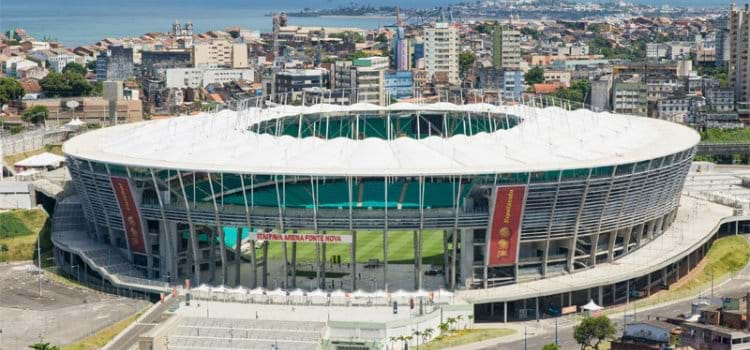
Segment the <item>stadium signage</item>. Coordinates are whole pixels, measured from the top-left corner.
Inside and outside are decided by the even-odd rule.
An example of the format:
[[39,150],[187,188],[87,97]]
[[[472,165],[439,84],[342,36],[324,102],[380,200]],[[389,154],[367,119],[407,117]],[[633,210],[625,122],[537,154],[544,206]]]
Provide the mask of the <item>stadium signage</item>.
[[517,260],[522,218],[525,205],[527,186],[497,186],[495,190],[492,212],[488,229],[488,243],[487,266],[499,266],[515,264]]
[[134,198],[128,178],[112,177],[110,179],[119,205],[129,247],[131,251],[139,253],[146,254],[146,251],[143,232],[139,212],[134,200]]
[[352,243],[352,235],[335,235],[311,234],[289,233],[288,234],[269,232],[254,232],[250,234],[250,239],[253,240],[274,241],[289,242],[316,243]]

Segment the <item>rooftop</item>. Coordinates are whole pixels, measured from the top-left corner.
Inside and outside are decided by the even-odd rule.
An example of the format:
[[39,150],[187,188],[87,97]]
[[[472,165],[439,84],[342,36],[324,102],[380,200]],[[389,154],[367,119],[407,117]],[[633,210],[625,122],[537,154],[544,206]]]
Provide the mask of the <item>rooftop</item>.
[[[698,133],[687,127],[661,120],[583,110],[569,111],[558,108],[533,108],[526,106],[497,106],[486,104],[455,105],[446,103],[424,104],[396,103],[387,107],[365,104],[347,106],[319,105],[305,107],[283,106],[267,109],[252,108],[241,112],[226,110],[218,113],[126,124],[85,133],[70,140],[62,147],[65,153],[79,158],[125,165],[242,173],[305,174],[336,176],[390,175],[394,176],[479,174],[576,169],[624,164],[659,158],[692,148],[700,141]],[[264,121],[305,114],[364,114],[388,116],[392,111],[420,113],[490,113],[517,116],[523,121],[511,129],[447,137],[431,136],[418,139],[403,137],[388,139],[368,137],[364,139],[304,137],[278,136],[250,131],[250,127]]]

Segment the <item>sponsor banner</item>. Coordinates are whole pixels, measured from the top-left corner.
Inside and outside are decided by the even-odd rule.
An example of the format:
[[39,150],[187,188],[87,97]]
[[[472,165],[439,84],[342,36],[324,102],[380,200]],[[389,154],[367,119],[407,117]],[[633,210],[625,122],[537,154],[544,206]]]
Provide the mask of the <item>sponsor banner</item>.
[[516,263],[520,236],[521,223],[525,202],[526,190],[526,186],[499,186],[495,188],[494,202],[488,230],[488,266],[492,266],[511,265]]
[[119,204],[129,248],[132,252],[146,254],[146,250],[142,226],[139,213],[128,179],[119,177],[111,177],[111,182],[117,199]]
[[326,235],[320,234],[288,233],[286,234],[270,232],[250,232],[250,240],[276,241],[287,242],[319,243],[352,243],[352,235]]

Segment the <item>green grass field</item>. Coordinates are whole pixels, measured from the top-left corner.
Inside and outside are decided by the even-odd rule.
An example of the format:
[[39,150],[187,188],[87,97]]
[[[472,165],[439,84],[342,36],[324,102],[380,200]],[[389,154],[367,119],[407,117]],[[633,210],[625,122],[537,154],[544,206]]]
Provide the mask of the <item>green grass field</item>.
[[[390,231],[388,237],[388,262],[395,264],[413,264],[414,260],[413,243],[413,231]],[[357,231],[357,262],[366,263],[370,259],[377,259],[383,262],[383,231]],[[423,234],[423,264],[443,265],[443,232],[438,230],[429,231],[425,230]],[[350,262],[350,244],[327,244],[326,249],[326,255],[327,259],[335,255],[340,255],[343,264]],[[310,243],[297,243],[297,263],[315,262],[315,245]],[[269,260],[283,260],[282,242],[271,242],[269,246]],[[288,256],[291,260],[291,243],[287,244]],[[262,254],[259,248],[258,254]],[[341,232],[339,234],[349,234]],[[328,234],[337,234],[330,232]]]
[[[732,273],[738,272],[747,264],[750,257],[750,243],[744,236],[726,236],[714,241],[702,262],[697,265],[678,285],[654,294],[650,297],[637,301],[637,307],[644,307],[693,296],[709,287],[713,278],[716,284],[730,277]],[[604,314],[609,314],[623,311],[624,306],[606,309]]]
[[50,255],[52,246],[49,235],[50,233],[48,216],[43,210],[37,209],[30,210],[13,210],[0,213],[0,262],[30,260],[35,257],[37,236],[42,234],[42,246],[43,256]]
[[512,329],[498,328],[489,328],[487,329],[467,329],[454,331],[447,335],[441,336],[426,344],[421,344],[419,349],[430,350],[434,350],[460,346],[490,339],[507,336],[516,332]]

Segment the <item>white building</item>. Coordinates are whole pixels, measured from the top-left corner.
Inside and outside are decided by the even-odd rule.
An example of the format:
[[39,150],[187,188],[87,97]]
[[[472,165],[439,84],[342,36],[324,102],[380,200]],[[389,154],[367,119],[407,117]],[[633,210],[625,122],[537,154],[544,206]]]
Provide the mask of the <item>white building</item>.
[[71,52],[64,49],[51,49],[47,50],[32,51],[30,55],[42,61],[49,62],[49,68],[57,72],[61,72],[68,63],[76,62],[77,56]]
[[352,90],[351,99],[361,103],[370,103],[384,105],[386,100],[385,91],[385,73],[389,66],[389,59],[386,57],[367,57],[350,61],[342,61],[336,62],[334,66],[333,81],[334,89],[348,89]]
[[172,68],[166,70],[166,88],[202,88],[210,84],[217,83],[227,83],[239,80],[254,80],[254,71],[251,69],[215,69],[193,68]]
[[3,70],[7,76],[20,79],[25,77],[23,72],[26,72],[39,66],[36,62],[26,59],[22,57],[14,56],[7,60],[4,65]]
[[669,56],[670,50],[670,46],[666,44],[662,43],[646,43],[646,57],[649,58],[656,59],[665,58]]
[[432,78],[436,72],[447,72],[449,82],[452,84],[459,84],[459,65],[458,61],[459,53],[459,37],[458,28],[452,26],[448,23],[437,23],[432,27],[425,28],[424,52],[425,66],[428,74],[428,78]]

